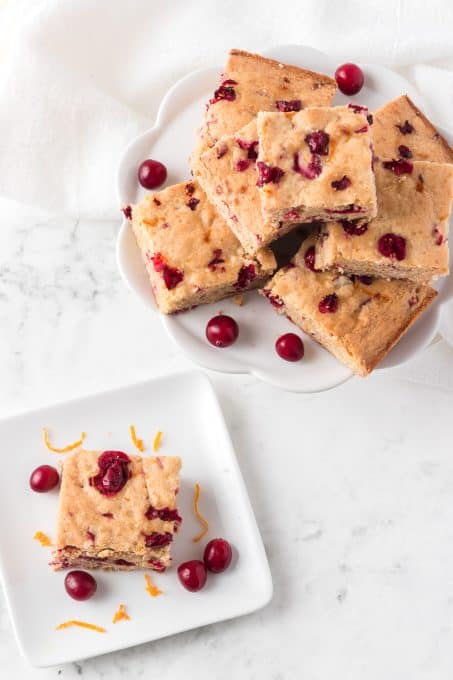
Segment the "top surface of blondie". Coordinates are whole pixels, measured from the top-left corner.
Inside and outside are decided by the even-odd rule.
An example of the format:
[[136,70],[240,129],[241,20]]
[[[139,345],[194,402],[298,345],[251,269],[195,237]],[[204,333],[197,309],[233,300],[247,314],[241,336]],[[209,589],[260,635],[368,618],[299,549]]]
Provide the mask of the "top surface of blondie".
[[374,122],[371,129],[375,155],[382,160],[395,159],[401,157],[443,163],[453,163],[453,150],[432,124],[416,106],[407,95],[403,95],[385,105],[373,113]]

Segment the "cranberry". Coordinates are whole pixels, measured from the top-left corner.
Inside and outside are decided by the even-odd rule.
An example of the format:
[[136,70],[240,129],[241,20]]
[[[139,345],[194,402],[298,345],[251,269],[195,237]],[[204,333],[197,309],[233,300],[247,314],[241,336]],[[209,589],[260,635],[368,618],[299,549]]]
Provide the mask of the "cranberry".
[[95,579],[87,572],[79,570],[75,570],[69,572],[66,576],[64,582],[65,588],[69,596],[76,600],[81,601],[87,600],[93,596],[97,589],[97,584]]
[[258,156],[258,144],[259,144],[258,140],[248,141],[240,139],[236,139],[237,143],[240,148],[247,151],[247,158],[251,160],[256,160]]
[[172,542],[173,538],[172,534],[168,532],[162,533],[157,532],[153,532],[150,534],[145,536],[145,545],[150,548],[155,547],[163,547],[167,545]]
[[242,172],[248,169],[251,162],[247,159],[239,159],[236,164],[236,169],[238,172]]
[[358,281],[367,286],[372,284],[374,280],[372,276],[366,275],[360,275],[356,277]]
[[393,159],[390,161],[383,161],[383,168],[393,171],[397,176],[404,174],[411,174],[413,170],[413,165],[410,161],[401,159]]
[[271,291],[268,289],[263,289],[263,291],[262,291],[265,296],[276,309],[277,307],[277,309],[282,307],[284,303],[282,299],[277,295],[272,295]]
[[311,159],[307,166],[301,165],[299,159],[299,153],[294,153],[293,170],[299,173],[306,179],[312,180],[316,178],[321,174],[322,170],[322,165],[319,156],[312,154]]
[[310,246],[306,251],[304,255],[305,266],[310,270],[314,272],[316,271],[315,266],[315,246]]
[[331,182],[331,186],[333,187],[335,191],[339,191],[344,190],[350,186],[352,182],[351,181],[345,174],[340,180],[336,180]]
[[[211,272],[212,271],[216,271],[217,267],[217,265],[220,265],[225,263],[225,261],[222,256],[222,249],[218,248],[213,250],[213,257],[209,263],[207,265]],[[222,271],[225,271],[224,267]]]
[[121,210],[125,218],[129,220],[133,219],[132,218],[132,209],[130,205],[128,205],[120,209]]
[[214,97],[209,100],[209,104],[214,104],[221,100],[232,101],[236,100],[236,93],[233,86],[238,84],[236,80],[229,79],[222,82],[218,89],[214,93]]
[[435,244],[439,246],[442,245],[442,244],[444,240],[444,236],[437,226],[435,226],[432,231],[432,234],[434,238],[435,242]]
[[398,145],[398,150],[400,157],[408,159],[412,158],[413,155],[410,149],[405,145],[400,145],[399,147]]
[[[368,108],[367,106],[360,105],[353,103],[348,103],[348,108],[351,109],[354,113],[361,114],[368,114]],[[367,116],[367,121],[368,119],[368,115]]]
[[191,183],[187,183],[184,190],[185,192],[188,196],[192,196],[194,194],[195,190],[195,186]]
[[398,260],[399,261],[404,259],[406,254],[406,242],[404,238],[393,233],[387,233],[380,237],[377,244],[378,250],[383,256]]
[[368,228],[368,223],[361,224],[357,224],[357,222],[346,220],[341,220],[341,224],[346,234],[359,236],[364,234]]
[[192,592],[197,592],[203,588],[207,579],[207,572],[205,564],[199,560],[192,560],[182,563],[177,570],[179,579],[184,588]]
[[362,89],[364,82],[364,73],[358,65],[351,63],[345,63],[337,68],[335,72],[335,79],[341,92],[346,95],[355,95]]
[[318,308],[321,313],[336,313],[338,306],[338,298],[335,292],[324,297],[320,302]]
[[257,187],[261,187],[265,184],[271,183],[278,184],[284,173],[282,169],[276,166],[269,166],[262,162],[257,162],[258,175],[258,179],[256,183]]
[[225,315],[218,315],[210,319],[206,327],[206,337],[211,344],[217,347],[223,348],[231,346],[237,339],[239,334],[239,328],[237,322],[232,317]]
[[278,338],[275,344],[275,348],[279,356],[286,361],[294,362],[302,359],[304,355],[304,346],[302,341],[299,336],[293,333],[287,333]]
[[238,273],[237,281],[234,285],[236,289],[241,289],[245,288],[255,279],[256,275],[255,267],[252,263],[248,265],[243,265]]
[[189,199],[189,201],[185,204],[193,211],[194,211],[199,203],[200,203],[200,200],[194,197],[193,197]]
[[298,98],[294,100],[276,100],[276,107],[279,111],[284,112],[296,111],[300,111],[302,107],[302,102]]
[[228,147],[224,144],[220,144],[222,145],[217,146],[216,151],[216,158],[219,159],[223,157],[228,151]]
[[356,134],[360,133],[364,133],[368,131],[368,125],[365,125],[360,128],[354,131]]
[[330,138],[328,134],[322,130],[317,130],[310,133],[305,136],[305,141],[313,154],[328,155]]
[[30,477],[29,483],[32,490],[39,493],[46,492],[56,487],[59,482],[59,473],[54,467],[47,465],[41,465],[33,471]]
[[164,183],[167,177],[167,169],[161,162],[151,159],[147,159],[140,164],[138,171],[138,179],[141,185],[146,189],[155,189]]
[[159,509],[154,508],[154,507],[150,505],[145,515],[148,520],[156,519],[157,518],[163,521],[172,521],[180,523],[182,522],[182,518],[179,514],[177,509],[171,509],[167,507]]
[[225,539],[219,538],[210,540],[205,548],[203,558],[206,568],[211,572],[216,573],[220,573],[226,570],[230,564],[232,559],[232,549],[230,544]]
[[414,129],[411,123],[407,120],[405,120],[404,124],[397,124],[396,126],[403,135],[411,134],[414,130]]
[[108,496],[116,494],[124,487],[130,476],[129,468],[130,458],[124,453],[120,451],[105,451],[99,456],[98,461],[99,473],[95,476],[90,478],[90,485],[95,487],[101,493]]
[[[170,290],[177,286],[183,279],[184,275],[182,271],[176,268],[171,267],[166,263],[165,259],[161,253],[157,253],[150,258],[153,264],[154,270],[159,273],[161,273],[165,284],[168,290]],[[196,200],[195,198],[190,200]]]

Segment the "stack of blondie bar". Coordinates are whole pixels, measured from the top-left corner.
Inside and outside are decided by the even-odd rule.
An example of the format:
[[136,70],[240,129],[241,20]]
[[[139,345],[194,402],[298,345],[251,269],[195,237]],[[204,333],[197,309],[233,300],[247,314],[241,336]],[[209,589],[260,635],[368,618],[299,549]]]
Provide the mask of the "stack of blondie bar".
[[[330,77],[238,50],[231,51],[219,85],[208,102],[197,144],[191,158],[192,180],[149,195],[132,209],[132,226],[145,262],[159,309],[166,314],[212,301],[258,286],[277,311],[287,316],[357,374],[367,376],[437,295],[429,281],[448,274],[448,229],[453,193],[453,150],[407,96],[402,96],[371,114],[366,107],[355,105],[331,106],[337,85]],[[278,270],[272,249],[277,240],[305,224],[308,236],[290,262]]]

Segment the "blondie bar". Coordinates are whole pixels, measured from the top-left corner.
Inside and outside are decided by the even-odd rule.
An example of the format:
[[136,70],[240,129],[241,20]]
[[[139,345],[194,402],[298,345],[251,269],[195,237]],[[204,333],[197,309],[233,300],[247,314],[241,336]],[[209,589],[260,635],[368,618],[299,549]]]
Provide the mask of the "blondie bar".
[[207,199],[198,182],[190,181],[169,187],[160,192],[147,194],[139,204],[132,206],[132,227],[148,273],[156,302],[161,312],[169,314],[201,304],[213,302],[261,285],[273,272],[276,266],[275,258],[270,250],[262,249],[253,256],[247,254],[224,220]]
[[75,567],[80,568],[112,570],[128,570],[143,568],[162,571],[171,564],[171,543],[181,521],[176,506],[181,462],[179,457],[146,457],[132,456],[120,451],[92,451],[80,450],[65,459],[63,466],[56,543],[51,566],[56,570]]

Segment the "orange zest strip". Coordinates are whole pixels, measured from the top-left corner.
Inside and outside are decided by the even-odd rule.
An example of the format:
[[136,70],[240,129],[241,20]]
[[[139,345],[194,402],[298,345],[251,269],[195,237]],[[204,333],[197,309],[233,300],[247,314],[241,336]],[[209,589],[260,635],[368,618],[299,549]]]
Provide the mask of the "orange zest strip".
[[38,531],[34,534],[33,538],[41,543],[42,546],[47,547],[52,545],[51,539],[44,533],[40,531]]
[[158,431],[155,436],[153,444],[153,451],[156,452],[159,450],[161,443],[163,435],[164,434],[160,431]]
[[70,620],[56,626],[55,630],[60,630],[75,626],[95,631],[101,633],[105,633],[107,632],[105,628],[89,623],[83,621],[75,620]]
[[83,443],[86,436],[86,432],[82,432],[81,437],[79,440],[62,448],[57,448],[53,446],[50,441],[48,432],[46,428],[43,428],[44,438],[44,442],[47,448],[51,451],[57,453],[65,453],[80,447]]
[[145,572],[144,577],[147,585],[146,586],[146,590],[152,597],[156,597],[162,594],[162,591],[156,586],[152,583],[151,577],[147,574]]
[[121,620],[130,620],[130,616],[127,613],[124,604],[120,604],[118,609],[115,613],[112,620],[112,623],[116,623]]
[[193,507],[194,513],[199,521],[203,526],[203,530],[198,535],[193,538],[193,542],[199,542],[205,535],[209,529],[209,525],[207,520],[203,517],[199,511],[198,507],[198,503],[200,495],[200,486],[197,482],[195,485],[195,492],[193,502]]
[[145,447],[144,448],[143,440],[138,438],[137,437],[135,427],[134,425],[130,425],[130,433],[132,441],[134,445],[137,449],[138,451],[143,452]]

